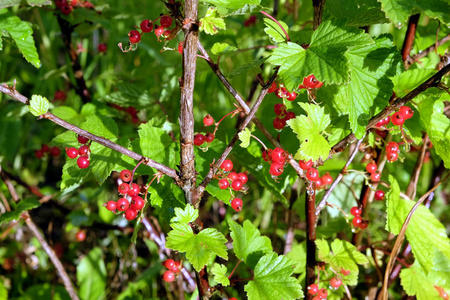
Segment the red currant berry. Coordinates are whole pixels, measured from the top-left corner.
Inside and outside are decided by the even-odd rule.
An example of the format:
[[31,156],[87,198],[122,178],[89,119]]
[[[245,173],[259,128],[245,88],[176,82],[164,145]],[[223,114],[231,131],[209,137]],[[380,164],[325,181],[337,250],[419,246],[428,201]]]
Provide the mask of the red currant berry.
[[213,117],[209,114],[207,115],[203,118],[204,127],[205,126],[209,126],[214,124],[214,120]]
[[80,156],[77,160],[77,164],[80,169],[84,169],[89,167],[90,163],[89,158],[86,156]]
[[142,209],[145,205],[145,202],[142,197],[138,196],[133,196],[130,205],[131,203],[130,208],[135,210],[138,211]]
[[131,209],[127,209],[124,215],[125,218],[129,221],[133,220],[137,217],[138,213],[136,210],[129,208]]
[[68,5],[67,0],[55,0],[55,3],[56,7],[60,8],[65,5]]
[[175,279],[175,273],[173,271],[169,270],[165,271],[163,275],[163,279],[164,281],[170,283],[168,282],[173,282]]
[[281,119],[277,117],[276,117],[273,122],[273,124],[274,128],[278,130],[282,130],[285,126],[286,125],[286,121],[285,119]]
[[274,176],[278,176],[282,174],[284,170],[284,167],[282,163],[277,162],[273,162],[270,167],[269,173]]
[[132,175],[131,171],[130,171],[126,169],[125,169],[120,172],[120,178],[125,182],[129,182],[131,179]]
[[55,92],[54,96],[55,100],[60,100],[64,101],[66,98],[67,97],[64,91],[55,91]]
[[184,42],[182,41],[180,41],[178,45],[178,49],[177,49],[180,55],[183,51]]
[[285,87],[282,87],[278,88],[278,89],[276,93],[276,96],[279,98],[283,98],[287,97],[287,93],[288,93]]
[[352,272],[349,270],[341,269],[340,273],[341,271],[341,275],[342,274],[345,276],[347,276]]
[[215,139],[215,138],[214,134],[210,133],[206,133],[205,136],[205,142],[210,143]]
[[387,116],[387,117],[379,121],[376,125],[377,127],[381,127],[385,125],[389,124],[390,120],[390,116]]
[[314,169],[315,168],[311,168],[307,170],[306,175],[307,179],[311,181],[317,181],[319,178],[319,174],[318,170]]
[[281,103],[278,103],[274,105],[274,111],[276,115],[280,115],[286,112],[286,107],[285,105]]
[[276,91],[277,90],[277,86],[276,82],[273,82],[269,88],[268,91],[268,93],[272,93]]
[[233,181],[237,179],[239,179],[239,177],[237,173],[235,172],[230,172],[227,177],[232,181]]
[[83,230],[79,230],[76,234],[76,241],[79,242],[83,242],[86,238],[86,232]]
[[321,177],[319,177],[318,180],[317,180],[313,183],[315,184],[314,187],[316,190],[320,190],[324,188],[325,186]]
[[362,218],[359,216],[355,216],[357,217],[353,218],[352,223],[355,228],[361,227],[360,226],[363,221]]
[[387,136],[387,131],[382,130],[378,130],[378,128],[375,132],[377,135],[383,139]]
[[100,43],[97,48],[98,52],[103,53],[105,53],[107,50],[107,45],[104,43]]
[[173,21],[172,22],[172,18],[169,16],[162,16],[160,19],[160,23],[162,27],[167,28],[171,26]]
[[307,162],[303,160],[300,160],[299,163],[300,168],[303,170],[307,170],[312,167],[313,163],[313,161],[311,160],[307,161]]
[[341,279],[337,277],[333,277],[332,279],[331,277],[330,283],[331,287],[335,289],[339,288],[342,284],[342,280]]
[[377,190],[375,193],[375,197],[374,195],[375,200],[380,201],[384,200],[385,195],[384,191],[380,190]]
[[295,92],[290,92],[292,93],[287,93],[287,100],[292,101],[294,101],[296,99],[297,95],[297,93]]
[[410,107],[406,106],[401,106],[399,110],[400,113],[404,116],[405,120],[413,117],[414,112]]
[[157,27],[155,30],[155,35],[158,37],[164,34],[164,29],[165,31],[164,27]]
[[218,184],[220,189],[227,189],[229,187],[229,183],[228,180],[224,178],[224,179],[219,180],[219,183]]
[[127,194],[128,193],[130,189],[130,185],[127,183],[121,183],[118,188],[118,192],[123,195]]
[[243,203],[241,199],[239,198],[234,198],[231,202],[231,206],[236,212],[240,212],[242,209]]
[[394,125],[399,126],[403,124],[405,120],[405,117],[399,112],[397,112],[393,114],[391,118],[391,121]]
[[174,260],[172,259],[167,259],[164,263],[164,265],[167,269],[172,270],[176,269],[176,264]]
[[140,192],[140,186],[138,184],[134,183],[132,184],[130,184],[130,188],[128,192],[127,193],[128,195],[132,197],[137,196]]
[[313,295],[317,294],[319,290],[319,288],[317,284],[312,284],[308,286],[307,291],[308,289],[308,294]]
[[355,206],[356,207],[352,207],[350,211],[351,214],[356,217],[361,215],[362,211],[363,210],[359,207]]
[[71,0],[70,3],[71,6],[74,7],[78,4],[78,0]]
[[120,211],[124,211],[128,209],[129,207],[129,201],[125,198],[121,198],[117,200],[116,205],[116,209]]
[[242,189],[243,184],[241,180],[239,179],[237,179],[232,182],[231,186],[234,191],[238,191]]
[[171,35],[172,31],[170,30],[165,30],[164,32],[164,36],[167,37],[169,37]]
[[78,134],[77,139],[80,144],[85,144],[89,142],[89,139],[83,136],[79,135]]
[[233,166],[233,164],[231,160],[224,160],[221,165],[220,167],[226,172],[228,172],[232,170]]
[[366,169],[367,172],[371,174],[372,173],[376,172],[377,171],[377,167],[376,163],[372,162],[372,163],[367,164]]
[[296,116],[294,112],[288,111],[290,112],[286,112],[285,119],[287,121],[291,119],[297,118],[296,117]]
[[238,176],[240,180],[241,180],[243,184],[246,184],[248,180],[248,177],[246,173],[239,173]]
[[328,291],[325,289],[323,288],[319,290],[317,296],[321,299],[326,299],[328,295]]
[[363,219],[360,225],[359,224],[359,228],[362,230],[365,230],[368,226],[369,225],[369,221]]
[[303,85],[307,88],[313,89],[315,88],[319,88],[323,86],[323,83],[317,80],[313,74],[312,74],[303,79]]
[[102,205],[108,209],[108,210],[113,212],[114,211],[116,210],[116,202],[112,200],[111,200],[107,202]]
[[56,146],[50,148],[50,153],[53,157],[57,157],[59,156],[61,152],[60,148],[56,147]]
[[40,150],[44,153],[46,153],[50,151],[50,147],[48,145],[44,144],[42,145]]
[[153,25],[152,21],[147,19],[148,20],[143,20],[140,24],[140,29],[143,31],[141,32],[147,33],[152,31],[153,29]]
[[78,154],[78,149],[71,147],[73,148],[65,148],[67,154],[69,158],[73,158],[72,159],[77,157],[79,153]]
[[272,152],[272,161],[285,164],[284,163],[287,157],[287,155],[285,151],[281,148],[277,147]]
[[194,145],[199,146],[200,146],[204,143],[205,139],[205,136],[202,134],[195,134],[194,137]]
[[398,152],[389,152],[391,153],[387,153],[387,159],[389,162],[393,162],[397,160],[398,158]]
[[270,161],[268,162],[272,161],[272,150],[270,149],[262,149],[262,156],[265,161]]
[[231,298],[227,299],[229,300],[237,300],[237,298],[233,297]]
[[378,182],[380,180],[381,176],[381,174],[377,172],[375,172],[371,174],[371,178],[372,182]]
[[395,142],[389,142],[386,147],[386,152],[390,153],[394,152],[398,152],[399,150],[399,145]]
[[133,30],[128,33],[129,39],[130,42],[133,43],[139,43],[141,39],[141,35],[137,30]]
[[328,171],[326,174],[322,176],[321,181],[322,179],[322,183],[324,186],[331,185],[333,181],[333,179],[329,173]]
[[181,261],[175,261],[175,265],[173,269],[171,269],[175,272],[179,272],[181,269]]
[[71,5],[65,5],[60,8],[61,9],[61,13],[65,15],[69,15],[72,12],[73,8]]
[[78,151],[79,155],[83,156],[87,156],[89,154],[90,150],[89,151],[89,147],[90,146],[84,145],[82,146],[78,149]]
[[36,158],[41,159],[43,157],[44,153],[42,150],[36,150],[35,153]]

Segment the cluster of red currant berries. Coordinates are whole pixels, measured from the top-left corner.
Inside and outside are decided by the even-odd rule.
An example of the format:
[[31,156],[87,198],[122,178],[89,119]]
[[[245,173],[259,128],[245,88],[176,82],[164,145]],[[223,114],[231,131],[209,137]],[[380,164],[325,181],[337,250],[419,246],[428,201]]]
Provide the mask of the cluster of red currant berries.
[[280,84],[278,87],[278,84],[275,82],[274,81],[268,90],[268,93],[275,93],[275,95],[279,98],[286,99],[290,101],[294,101],[296,99],[297,95],[298,94],[294,91],[292,92],[288,92],[286,88]]
[[48,145],[44,144],[41,147],[41,149],[35,151],[35,154],[36,158],[40,159],[47,153],[54,157],[58,157],[59,156],[61,152],[59,148],[55,146],[50,148]]
[[104,207],[113,212],[120,211],[120,212],[125,211],[123,216],[129,221],[134,220],[137,216],[140,210],[144,208],[146,201],[138,195],[141,193],[141,186],[135,183],[130,182],[132,178],[132,173],[128,170],[122,170],[120,173],[120,178],[123,182],[119,185],[118,190],[119,194],[124,196],[116,201],[111,200],[105,203]]
[[323,86],[323,82],[318,81],[313,74],[311,74],[303,79],[303,84],[299,85],[298,89],[317,89]]
[[[235,191],[240,191],[244,189],[244,184],[246,184],[248,180],[247,174],[243,172],[239,173],[232,171],[233,167],[233,164],[231,160],[224,160],[220,167],[224,173],[219,180],[218,184],[220,189],[229,189]],[[243,203],[240,198],[234,197],[231,201],[231,205],[234,210],[238,212],[242,210]]]
[[80,135],[77,136],[78,142],[83,145],[78,149],[74,147],[68,148],[67,146],[65,149],[67,154],[69,158],[74,158],[78,157],[77,162],[77,164],[80,169],[84,169],[88,167],[89,167],[90,163],[89,157],[90,157],[91,150],[90,152],[90,146],[89,139]]
[[366,170],[370,175],[371,181],[374,182],[379,182],[381,177],[381,174],[377,171],[377,167],[376,163],[372,162],[366,165]]
[[391,121],[393,125],[400,126],[402,126],[406,120],[411,118],[413,116],[414,112],[410,107],[406,106],[401,106],[398,112],[395,112],[392,116],[388,116],[385,118],[381,120],[375,125],[377,129],[376,132],[380,137],[384,138],[387,134],[386,127]]
[[255,15],[251,15],[249,18],[244,21],[244,26],[246,27],[250,27],[255,25],[257,20],[257,17]]
[[[313,295],[314,295],[313,300],[326,299],[328,296],[328,292],[325,288],[319,289],[319,287],[317,284],[313,283],[314,284],[309,285],[307,289],[308,294]],[[343,283],[341,278],[337,277],[334,277],[330,279],[330,289],[334,289],[335,290],[339,288]],[[350,275],[350,271],[349,271],[342,269],[341,272],[344,276]]]
[[361,217],[362,211],[363,210],[359,207],[356,206],[351,208],[350,212],[354,217],[352,221],[352,223],[355,228],[359,228],[363,230],[367,228],[369,224],[369,221],[364,219]]
[[172,259],[167,259],[163,264],[168,270],[165,271],[163,275],[163,280],[166,282],[173,282],[178,274],[180,273],[181,269],[181,261],[175,261]]
[[[199,146],[203,145],[206,141],[206,143],[210,143],[214,140],[215,136],[213,133],[209,133],[201,134],[203,133],[198,133],[194,135],[194,145]],[[205,127],[215,124],[213,117],[209,114],[204,117],[203,122]]]
[[306,171],[306,176],[308,180],[315,183],[315,188],[317,189],[321,189],[327,186],[332,184],[333,180],[332,176],[328,172],[321,177],[320,178],[318,170],[312,167],[313,165],[313,161],[311,160],[308,161],[300,160],[299,165],[302,170]]
[[281,130],[286,126],[286,122],[291,119],[293,119],[296,117],[295,113],[291,111],[287,111],[285,105],[281,103],[278,103],[274,105],[274,109],[276,116],[273,122],[274,129]]
[[391,141],[386,146],[386,157],[389,162],[393,162],[397,160],[398,158],[399,152],[400,152],[398,143]]
[[278,147],[274,149],[262,149],[262,155],[263,159],[271,164],[270,166],[269,173],[273,176],[279,176],[283,173],[285,164],[288,157],[288,153],[286,152],[281,148]]
[[65,15],[69,15],[75,7],[93,8],[94,7],[92,3],[88,1],[81,1],[83,2],[76,0],[54,0],[55,4],[58,9],[60,9],[61,13]]
[[147,19],[142,21],[140,24],[141,33],[137,30],[133,30],[128,33],[130,43],[135,44],[141,42],[141,34],[146,33],[152,32],[154,27],[154,23],[159,19],[161,26],[155,25],[155,34],[158,38],[158,40],[160,36],[167,38],[171,35],[172,31],[168,28],[172,25],[173,21],[171,17],[166,15],[164,15],[153,21]]

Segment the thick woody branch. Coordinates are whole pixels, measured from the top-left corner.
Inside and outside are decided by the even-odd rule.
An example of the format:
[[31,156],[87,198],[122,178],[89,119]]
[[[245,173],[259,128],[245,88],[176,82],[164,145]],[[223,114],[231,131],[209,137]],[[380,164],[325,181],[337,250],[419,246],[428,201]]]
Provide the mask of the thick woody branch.
[[322,22],[322,19],[323,11],[326,0],[313,0],[314,15],[313,24],[313,28],[314,30],[317,29]]
[[402,59],[405,63],[405,67],[409,67],[406,63],[410,55],[411,50],[414,42],[417,25],[421,14],[417,14],[410,17],[407,30],[404,41],[402,49]]

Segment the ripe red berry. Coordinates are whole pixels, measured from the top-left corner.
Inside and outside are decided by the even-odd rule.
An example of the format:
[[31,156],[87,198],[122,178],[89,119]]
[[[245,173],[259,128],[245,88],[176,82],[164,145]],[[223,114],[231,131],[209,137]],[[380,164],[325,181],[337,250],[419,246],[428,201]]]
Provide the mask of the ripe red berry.
[[62,14],[67,15],[68,15],[72,12],[73,8],[71,5],[65,5],[60,8],[62,13]]
[[351,272],[350,270],[341,269],[340,273],[341,271],[341,275],[342,274],[345,276],[349,275]]
[[137,30],[133,30],[128,33],[129,39],[130,42],[133,43],[139,43],[141,39],[141,35]]
[[178,45],[178,49],[177,49],[180,55],[183,51],[184,42],[182,41],[180,41]]
[[236,212],[240,212],[242,209],[243,203],[241,199],[239,198],[234,198],[231,202],[231,206]]
[[337,277],[333,277],[332,279],[331,277],[330,283],[331,287],[335,289],[339,288],[342,284],[342,280],[341,279]]
[[155,35],[158,37],[164,34],[164,29],[165,31],[164,27],[160,27],[162,26],[158,27],[155,29]]
[[323,288],[319,290],[317,296],[321,299],[326,299],[328,295],[328,291],[324,288]]
[[235,172],[230,172],[227,177],[232,181],[233,181],[237,179],[239,179],[239,177],[237,173]]
[[391,118],[391,121],[394,125],[399,126],[403,124],[405,120],[405,117],[399,112],[397,112],[393,114]]
[[292,101],[294,101],[296,99],[297,95],[297,93],[295,92],[290,92],[292,93],[287,93],[287,100]]
[[353,226],[357,228],[361,226],[360,225],[363,221],[361,217],[359,216],[355,216],[357,217],[353,218],[352,222]]
[[203,118],[204,127],[205,126],[209,126],[214,124],[214,120],[213,117],[209,114],[207,115]]
[[363,219],[360,225],[359,224],[359,228],[362,230],[365,230],[368,226],[369,225],[369,221]]
[[322,185],[327,186],[327,185],[331,185],[333,183],[333,179],[329,173],[328,171],[326,174],[321,177]]
[[224,178],[224,179],[219,180],[218,184],[220,189],[227,189],[229,187],[229,183],[227,179]]
[[128,209],[129,207],[129,201],[125,198],[121,198],[117,200],[116,205],[116,209],[120,211],[124,211]]
[[55,3],[56,7],[61,8],[63,6],[68,4],[67,1],[68,0],[55,0]]
[[71,147],[73,148],[65,148],[67,154],[69,158],[73,158],[72,159],[77,157],[79,153],[78,154],[78,150],[79,149]]
[[376,172],[377,171],[377,167],[376,163],[372,162],[366,165],[366,171],[371,174],[372,173]]
[[281,103],[278,103],[274,105],[274,111],[276,115],[280,115],[286,112],[286,107],[285,105]]
[[284,167],[282,163],[277,162],[273,162],[270,167],[269,173],[274,176],[278,176],[282,174],[284,170]]
[[36,158],[41,159],[43,157],[44,153],[42,150],[36,150],[35,153]]
[[410,107],[406,106],[401,106],[399,110],[400,113],[404,116],[405,120],[410,118],[413,117],[414,112]]
[[375,200],[380,201],[384,200],[385,195],[384,191],[380,190],[377,190],[375,193],[375,197],[374,195]]
[[306,175],[307,179],[311,181],[317,181],[319,178],[319,174],[318,170],[314,169],[315,168],[311,168],[307,170]]
[[288,113],[287,111],[284,119],[287,121],[291,119],[294,119],[296,116],[294,112],[290,111],[288,111]]
[[76,238],[77,242],[83,242],[86,238],[86,232],[83,230],[79,230],[76,234]]
[[243,185],[242,181],[239,179],[237,179],[232,182],[231,186],[234,191],[238,191],[241,190],[241,189]]
[[60,100],[64,101],[66,98],[67,97],[64,91],[55,91],[55,92],[54,96],[55,100]]
[[127,209],[124,215],[125,218],[129,221],[134,220],[137,216],[138,212],[135,210],[130,208],[128,209]]
[[169,37],[171,35],[172,31],[170,30],[165,30],[164,32],[164,36],[167,37]]
[[59,148],[56,146],[50,148],[50,153],[53,157],[57,157],[59,156],[61,152],[60,148]]
[[120,172],[120,178],[125,182],[129,182],[131,179],[132,175],[131,171],[130,171],[126,169],[125,169]]
[[74,7],[78,4],[78,0],[71,0],[70,3],[71,6]]
[[195,134],[194,137],[194,145],[199,146],[200,146],[204,143],[205,139],[205,136],[202,134]]
[[300,160],[299,163],[300,168],[303,170],[307,170],[312,167],[313,163],[313,161],[311,160],[308,161]]
[[272,161],[284,164],[285,160],[286,160],[287,156],[286,152],[281,148],[277,147],[272,152]]
[[351,214],[356,217],[356,216],[360,216],[362,212],[362,209],[356,206],[354,207],[352,207],[350,211]]
[[123,195],[127,194],[128,193],[130,189],[130,185],[127,183],[121,183],[118,188],[118,192]]
[[287,93],[288,93],[286,88],[284,87],[279,87],[277,91],[276,92],[276,96],[279,98],[285,98],[287,97]]
[[386,152],[390,153],[394,152],[398,152],[399,150],[399,145],[395,142],[389,142],[386,146]]
[[246,184],[248,180],[248,177],[246,173],[239,173],[238,176],[240,180],[241,180],[243,184]]
[[112,200],[111,200],[107,202],[102,205],[107,208],[107,209],[111,211],[115,211],[116,209],[116,202]]
[[381,174],[377,172],[375,172],[371,174],[371,180],[374,182],[378,182],[380,180],[381,176]]
[[175,268],[176,268],[175,261],[172,259],[167,259],[166,261],[165,259],[164,265],[167,269],[172,270]]
[[85,145],[81,146],[78,150],[79,155],[83,156],[87,156],[88,155],[90,151],[89,146]]
[[313,295],[317,294],[319,290],[319,288],[317,284],[312,284],[308,286],[307,291],[308,289],[308,294]]
[[387,117],[379,121],[376,125],[376,127],[381,127],[385,125],[389,124],[390,120],[390,116],[387,116]]
[[89,167],[90,163],[89,158],[86,156],[80,156],[77,160],[77,164],[80,169],[84,169]]
[[143,198],[139,196],[133,196],[130,205],[131,203],[130,208],[135,210],[138,211],[142,209],[145,205],[145,202]]
[[263,149],[261,150],[262,152],[262,156],[265,161],[270,161],[268,162],[272,161],[272,150],[270,149]]
[[268,93],[272,93],[276,91],[277,90],[277,86],[276,82],[273,82],[269,88],[268,91]]
[[107,45],[104,43],[100,43],[97,48],[98,50],[98,52],[103,53],[107,51]]
[[89,142],[89,139],[83,136],[79,135],[78,134],[77,139],[80,144],[85,144]]
[[165,271],[163,275],[163,279],[164,281],[170,283],[168,282],[173,282],[175,279],[175,273],[173,271],[169,270]]
[[206,133],[205,136],[205,142],[210,143],[215,139],[215,138],[214,134],[210,133]]
[[273,122],[273,124],[274,128],[278,130],[282,130],[285,126],[286,125],[286,121],[285,119],[281,119],[277,117],[276,117]]
[[221,165],[220,167],[226,172],[228,172],[232,170],[233,166],[233,164],[231,160],[224,160]]
[[314,88],[319,88],[323,86],[323,83],[317,80],[313,74],[310,75],[303,79],[303,85],[307,88],[313,89]]
[[50,151],[50,147],[48,145],[44,144],[42,145],[40,150],[44,153],[46,153]]
[[138,184],[134,183],[130,185],[130,188],[128,192],[127,193],[128,195],[132,197],[137,196],[140,192],[140,186]]
[[167,28],[171,26],[173,21],[172,22],[172,18],[169,16],[162,16],[160,19],[160,23],[162,27]]
[[393,162],[397,160],[398,158],[398,152],[389,152],[391,153],[387,153],[387,159],[389,162]]
[[238,300],[234,297],[230,298],[227,300]]
[[378,128],[375,132],[377,135],[383,139],[387,136],[387,131],[383,130],[378,130]]
[[153,24],[151,20],[145,19],[147,20],[143,20],[140,24],[140,29],[143,31],[141,32],[147,33],[152,31],[153,29]]

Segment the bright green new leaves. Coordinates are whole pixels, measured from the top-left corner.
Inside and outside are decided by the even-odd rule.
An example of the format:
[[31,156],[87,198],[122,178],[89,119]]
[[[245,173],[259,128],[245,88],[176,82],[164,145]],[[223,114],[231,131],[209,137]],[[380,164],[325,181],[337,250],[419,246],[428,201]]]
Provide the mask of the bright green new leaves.
[[274,300],[285,299],[283,300],[303,298],[303,293],[299,281],[295,278],[290,276],[292,275],[296,264],[284,255],[278,256],[276,253],[272,252],[261,258],[255,268],[253,280],[248,283],[245,288],[249,300],[260,300],[258,299]]
[[218,33],[218,28],[222,29],[226,29],[226,25],[223,19],[219,15],[217,9],[213,8],[209,8],[205,15],[205,17],[201,19],[200,20],[201,25],[200,26],[200,31],[203,31],[208,34],[213,35]]
[[237,48],[227,43],[216,43],[212,46],[211,51],[214,55],[220,55],[233,52],[237,50]]
[[7,212],[4,213],[0,215],[0,224],[12,221],[13,220],[18,220],[23,212],[33,209],[40,206],[40,202],[38,200],[34,199],[23,199],[25,200],[21,200],[14,210]]
[[29,109],[30,113],[31,113],[35,116],[39,116],[43,114],[47,113],[48,110],[50,105],[49,101],[46,98],[39,95],[32,95],[30,102]]
[[177,209],[176,212],[176,217],[172,219],[171,226],[174,229],[168,233],[166,246],[171,249],[182,252],[186,252],[186,257],[196,270],[199,271],[207,264],[211,257],[212,252],[226,260],[228,259],[227,248],[225,244],[228,240],[219,232],[213,228],[204,229],[197,234],[193,232],[192,228],[189,224],[195,215],[199,216],[197,210],[196,214],[191,206],[187,204],[185,210]]
[[306,50],[297,44],[289,42],[281,45],[275,49],[272,55],[268,60],[272,64],[280,66],[279,77],[289,91],[295,88],[302,82],[303,78],[313,73],[317,79],[329,83],[347,83],[350,77],[347,57],[344,55],[348,49],[357,46],[362,46],[374,43],[369,35],[358,29],[344,26],[342,21],[333,20],[322,23],[313,34],[310,46]]
[[79,295],[82,300],[92,300],[103,299],[105,291],[106,285],[106,268],[104,262],[102,258],[102,252],[100,248],[95,248],[89,252],[87,256],[82,259],[77,266],[77,284],[79,288]]
[[215,5],[218,9],[219,13],[223,16],[229,15],[238,10],[240,10],[244,8],[249,6],[251,7],[260,4],[261,0],[207,0],[203,2],[206,2]]
[[434,287],[435,284],[430,280],[428,279],[426,275],[423,271],[418,263],[414,263],[411,267],[403,269],[400,274],[401,283],[406,293],[410,296],[416,296],[418,300],[437,300],[442,299],[439,294],[439,293]]
[[7,9],[0,9],[0,32],[7,31],[10,35],[23,55],[26,60],[31,63],[34,67],[39,68],[41,67],[41,63],[38,55],[33,36],[33,32],[32,28],[29,23],[21,20],[16,16],[9,16]]
[[240,132],[239,133],[238,135],[241,142],[240,146],[244,148],[246,148],[249,146],[251,137],[251,133],[249,129],[247,128],[246,128]]
[[175,217],[171,218],[171,222],[176,222],[188,224],[188,223],[193,222],[198,218],[198,210],[194,209],[195,208],[191,205],[186,205],[184,211],[182,208],[178,208],[180,207],[175,208]]
[[300,103],[299,104],[306,112],[308,116],[302,115],[298,116],[294,119],[289,120],[287,123],[297,135],[298,138],[301,143],[300,147],[295,156],[296,159],[300,159],[307,160],[311,159],[314,161],[320,158],[325,159],[327,158],[331,147],[327,140],[321,135],[323,133],[330,123],[330,116],[324,112],[324,108],[314,104]]
[[269,238],[261,235],[259,231],[249,220],[245,220],[243,226],[241,226],[235,222],[228,218],[228,223],[231,231],[230,235],[233,240],[233,247],[236,257],[245,262],[249,266],[253,268],[261,257],[266,254],[272,251],[272,247],[271,242]]
[[[273,43],[281,43],[285,42],[287,38],[285,34],[278,24],[276,23],[272,20],[268,18],[264,18],[264,24],[267,26],[263,29],[269,37]],[[278,21],[285,30],[287,32],[288,32],[288,28],[287,24],[280,20]]]
[[230,283],[229,279],[226,275],[227,271],[227,267],[221,264],[214,264],[212,268],[211,267],[211,272],[214,276],[214,280],[226,287],[230,285]]
[[407,23],[409,16],[418,13],[417,10],[431,18],[435,18],[442,22],[446,24],[450,24],[450,6],[448,2],[440,0],[429,0],[425,1],[419,0],[377,0],[381,3],[382,9],[386,14],[386,15],[394,25],[400,28]]
[[[446,234],[445,228],[426,207],[420,205],[414,213],[410,221],[406,231],[406,237],[411,246],[412,251],[416,260],[427,274],[433,265],[433,257],[436,250],[440,251],[446,256],[450,258],[450,241]],[[386,229],[394,234],[398,234],[407,216],[414,205],[414,202],[400,198],[400,189],[396,180],[391,174],[389,180],[391,188],[386,196],[387,200],[387,220]]]
[[316,245],[318,250],[318,257],[320,260],[330,264],[330,267],[338,273],[341,269],[349,270],[352,272],[358,273],[359,271],[357,264],[363,264],[368,263],[367,257],[355,249],[357,248],[350,243],[346,241],[335,239],[331,244],[331,252],[329,246],[326,240],[321,239],[316,241]]

